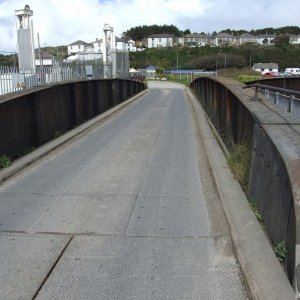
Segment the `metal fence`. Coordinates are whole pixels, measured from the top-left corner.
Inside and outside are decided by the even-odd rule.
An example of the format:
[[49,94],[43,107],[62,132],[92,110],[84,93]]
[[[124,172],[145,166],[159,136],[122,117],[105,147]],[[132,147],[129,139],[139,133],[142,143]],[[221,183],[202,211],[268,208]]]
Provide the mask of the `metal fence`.
[[33,87],[34,86],[49,84],[73,80],[77,80],[81,78],[81,76],[68,67],[46,67],[39,69],[21,69],[14,67],[0,67],[0,95],[1,95]]
[[[47,67],[49,66],[36,67],[36,69],[21,69],[13,67],[0,66],[0,95],[18,91],[36,86],[83,79],[95,79],[112,78],[112,62],[104,63],[102,57],[101,59],[85,60],[80,59],[70,62],[64,62],[59,66]],[[129,79],[129,54],[126,52],[116,52],[116,78]]]
[[168,77],[166,78],[170,78],[182,80],[189,82],[190,82],[199,77],[208,76],[213,76],[217,75],[217,73],[213,71],[194,70],[184,70],[180,69],[178,70],[174,70],[164,71],[164,74]]
[[290,113],[294,117],[300,119],[300,91],[296,90],[292,90],[284,88],[275,87],[258,83],[254,83],[243,87],[243,89],[248,88],[254,88],[255,92],[255,99],[259,99],[258,98],[259,93],[263,95],[270,100],[283,111]]
[[299,96],[283,94],[279,92],[272,91],[267,89],[263,89],[265,90],[260,90],[260,91],[265,97],[269,99],[277,106],[282,110],[291,114],[293,117],[300,118],[300,98]]

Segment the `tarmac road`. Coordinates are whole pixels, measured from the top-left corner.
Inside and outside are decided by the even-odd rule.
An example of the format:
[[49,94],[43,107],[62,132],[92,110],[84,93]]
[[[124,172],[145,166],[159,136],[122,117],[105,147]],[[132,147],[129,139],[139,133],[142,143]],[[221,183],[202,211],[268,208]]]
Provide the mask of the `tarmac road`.
[[0,298],[5,299],[151,299],[247,299],[247,292],[242,283],[241,271],[233,253],[230,232],[210,171],[206,156],[190,105],[182,86],[164,82],[152,82],[146,94],[103,123],[88,131],[49,154],[0,185]]

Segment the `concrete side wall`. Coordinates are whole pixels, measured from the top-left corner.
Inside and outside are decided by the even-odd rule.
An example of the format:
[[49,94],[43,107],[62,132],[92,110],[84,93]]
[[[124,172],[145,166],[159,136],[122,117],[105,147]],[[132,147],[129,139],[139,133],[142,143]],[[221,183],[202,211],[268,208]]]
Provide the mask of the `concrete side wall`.
[[115,79],[110,80],[90,80],[77,82],[70,82],[46,87],[34,88],[15,93],[8,94],[0,97],[0,118],[1,122],[0,131],[0,155],[4,155],[14,158],[21,156],[32,149],[66,132],[72,128],[100,114],[131,97],[144,89],[144,84],[134,81]]
[[294,281],[295,268],[300,262],[300,254],[296,251],[300,242],[300,213],[299,209],[300,197],[300,123],[288,114],[280,111],[275,105],[268,100],[263,98],[258,100],[254,98],[254,91],[247,89],[243,89],[243,84],[230,79],[220,78],[198,78],[191,83],[191,87],[226,145],[229,151],[237,144],[245,140],[251,141],[253,146],[252,151],[251,170],[249,179],[248,198],[257,203],[260,213],[264,218],[265,225],[274,246],[285,240],[288,253],[285,262],[290,282]]

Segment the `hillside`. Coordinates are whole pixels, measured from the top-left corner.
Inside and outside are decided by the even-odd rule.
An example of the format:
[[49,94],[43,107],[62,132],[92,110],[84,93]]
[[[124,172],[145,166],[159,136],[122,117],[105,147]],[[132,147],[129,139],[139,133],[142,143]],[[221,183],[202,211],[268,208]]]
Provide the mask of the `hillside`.
[[288,67],[300,66],[300,46],[285,45],[273,46],[261,46],[257,45],[222,47],[210,47],[210,46],[190,48],[186,47],[180,47],[153,49],[146,49],[142,52],[130,52],[130,66],[136,68],[145,68],[150,65],[165,69],[177,69],[177,56],[178,58],[178,69],[184,69],[188,68],[193,69],[198,69],[215,70],[217,65],[217,69],[224,68],[225,64],[227,68],[232,67],[239,68],[246,67],[250,68],[250,64],[261,62],[271,62],[278,63],[281,71]]
[[[123,35],[132,39],[135,41],[141,41],[150,35],[155,34],[160,34],[165,33],[173,35],[176,37],[182,37],[183,35],[191,33],[190,29],[182,30],[178,29],[175,25],[151,25],[149,26],[145,25],[133,27],[123,33]],[[266,33],[270,34],[281,35],[290,34],[295,35],[300,34],[300,27],[296,26],[283,26],[285,27],[273,28],[271,27],[259,29],[253,29],[249,31],[241,29],[242,30],[226,29],[222,30],[218,33],[229,33],[235,36],[245,33],[248,33],[254,35],[266,34]],[[214,31],[213,33],[207,33],[213,35],[218,34]]]

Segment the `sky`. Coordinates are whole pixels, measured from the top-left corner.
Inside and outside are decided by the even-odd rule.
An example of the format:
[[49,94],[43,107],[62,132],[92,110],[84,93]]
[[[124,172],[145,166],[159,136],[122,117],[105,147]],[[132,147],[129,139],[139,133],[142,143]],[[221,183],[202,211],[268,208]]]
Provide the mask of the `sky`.
[[208,33],[217,32],[229,28],[234,30],[245,29],[243,30],[259,29],[270,27],[276,28],[286,26],[300,26],[300,0],[23,0],[0,0],[0,53],[16,52],[17,39],[15,10],[22,9],[27,3],[33,11],[33,22],[35,42],[37,48],[37,33],[39,33],[41,47],[48,46],[68,45],[78,40],[82,40],[89,43],[103,37],[103,27],[106,23],[113,27],[117,36],[132,27],[143,25],[164,24],[177,26],[179,30],[189,29],[193,32],[203,32]]

